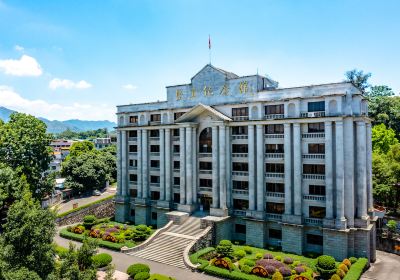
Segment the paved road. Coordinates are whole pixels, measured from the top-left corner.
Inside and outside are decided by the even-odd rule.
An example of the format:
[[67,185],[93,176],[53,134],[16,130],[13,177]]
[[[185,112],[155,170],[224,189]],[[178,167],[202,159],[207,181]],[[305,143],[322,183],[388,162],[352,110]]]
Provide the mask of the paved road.
[[[216,280],[220,278],[212,277],[204,274],[191,272],[190,270],[178,268],[176,267],[147,260],[138,257],[132,256],[118,252],[105,249],[99,247],[99,252],[109,253],[113,258],[113,262],[116,266],[116,270],[126,272],[127,268],[132,264],[137,263],[145,263],[149,265],[151,269],[151,273],[157,273],[167,275],[175,278],[178,280]],[[82,243],[71,241],[67,239],[62,238],[57,234],[54,241],[59,245],[68,248],[70,242],[72,242],[78,246]]]
[[377,251],[377,259],[375,263],[371,264],[371,267],[362,275],[361,280],[369,280],[373,279],[380,280],[400,280],[400,256],[393,254],[388,253],[381,251]]

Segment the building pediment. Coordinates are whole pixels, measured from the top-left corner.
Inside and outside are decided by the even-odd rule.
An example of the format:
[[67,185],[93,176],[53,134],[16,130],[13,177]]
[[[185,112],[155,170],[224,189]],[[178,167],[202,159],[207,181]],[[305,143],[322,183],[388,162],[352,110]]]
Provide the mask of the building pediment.
[[214,119],[222,121],[232,121],[232,119],[220,112],[210,106],[199,103],[199,104],[195,106],[176,120],[175,122],[178,123],[190,122],[195,120],[201,115],[205,113],[211,115]]

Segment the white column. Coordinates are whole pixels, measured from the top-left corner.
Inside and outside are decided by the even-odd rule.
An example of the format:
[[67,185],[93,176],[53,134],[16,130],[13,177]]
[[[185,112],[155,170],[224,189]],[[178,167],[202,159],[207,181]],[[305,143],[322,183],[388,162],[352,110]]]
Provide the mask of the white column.
[[117,176],[117,191],[118,195],[122,195],[122,131],[118,131],[117,134]]
[[257,153],[257,165],[256,163],[257,169],[257,211],[264,211],[264,201],[265,193],[264,195],[265,186],[265,182],[264,177],[265,179],[264,170],[265,163],[264,156],[265,158],[264,145],[264,126],[262,125],[256,125],[256,133],[257,149],[256,147]]
[[148,190],[149,182],[148,167],[149,163],[148,162],[148,149],[149,151],[148,142],[148,132],[145,128],[142,132],[142,187],[143,185],[142,193],[142,197],[145,199],[149,198],[148,197]]
[[192,203],[195,204],[197,203],[197,189],[198,181],[197,176],[198,172],[197,167],[197,138],[196,127],[193,127],[192,130],[192,163],[193,161],[192,168],[193,171],[192,176],[193,180],[192,185]]
[[336,135],[335,143],[336,169],[336,209],[336,219],[340,221],[345,221],[344,212],[344,150],[343,139],[344,135],[343,128],[343,121],[336,121],[335,126],[335,137]]
[[227,207],[230,208],[232,207],[232,177],[231,162],[232,164],[231,155],[231,144],[230,127],[226,126],[225,128],[226,132],[226,142],[225,146],[226,152],[226,170],[227,190]]
[[366,141],[367,153],[367,159],[366,157],[367,165],[367,212],[368,210],[373,208],[373,203],[372,182],[372,140],[371,123],[367,123],[366,125],[367,133]]
[[220,125],[222,126],[219,126],[219,157],[220,155],[219,162],[219,173],[220,201],[219,207],[222,209],[226,209],[227,208],[226,201],[226,151],[225,146],[226,142],[225,137],[225,133],[226,133],[224,125]]
[[192,144],[192,138],[193,140],[192,133],[192,127],[188,126],[190,127],[186,127],[186,139],[185,137],[186,145],[186,196],[186,204],[190,205],[191,204],[193,199],[192,194],[193,190],[192,189],[193,177],[192,179],[193,173],[193,163],[192,158],[193,160],[192,153],[193,155]]
[[332,136],[333,138],[332,131],[332,121],[326,121],[325,124],[325,167],[326,175],[325,173],[326,203],[326,219],[333,219],[333,153],[332,140],[333,142]]
[[159,140],[160,146],[160,200],[165,200],[165,138],[164,129],[160,129],[159,131],[160,137],[160,142]]
[[212,207],[214,208],[218,208],[219,204],[219,179],[218,181],[219,175],[219,171],[218,160],[219,156],[218,147],[218,127],[213,125],[212,130],[212,197]]
[[127,192],[127,189],[129,189],[129,179],[128,181],[129,175],[127,171],[127,142],[126,131],[122,131],[121,134],[122,151],[121,158],[122,181],[121,194],[123,196],[125,196]]
[[284,157],[285,179],[285,214],[287,215],[291,215],[292,213],[292,171],[291,164],[292,166],[291,145],[291,124],[289,123],[285,123],[284,126]]
[[166,128],[165,131],[165,200],[170,202],[171,198],[171,172],[172,174],[171,165],[171,132],[170,128]]
[[142,198],[143,196],[142,187],[143,189],[142,176],[142,149],[143,151],[142,144],[142,130],[137,130],[137,196],[138,198]]
[[294,196],[294,215],[302,215],[302,164],[301,141],[301,127],[299,123],[293,123],[293,162]]
[[185,204],[186,200],[186,171],[186,164],[185,160],[186,156],[185,141],[185,129],[184,127],[180,127],[180,154],[180,204]]
[[364,121],[357,121],[356,124],[356,135],[357,139],[356,146],[356,155],[357,159],[356,164],[356,174],[357,182],[356,186],[357,194],[357,217],[366,219],[367,213],[367,159],[367,155],[366,140],[367,134],[366,129],[366,125]]
[[254,125],[248,125],[248,165],[249,179],[248,177],[249,183],[249,210],[254,211],[256,202],[255,199],[256,185],[255,162],[255,132]]
[[344,188],[345,210],[345,216],[347,220],[347,224],[350,228],[354,226],[354,206],[355,202],[354,195],[354,127],[352,118],[345,118],[344,123]]

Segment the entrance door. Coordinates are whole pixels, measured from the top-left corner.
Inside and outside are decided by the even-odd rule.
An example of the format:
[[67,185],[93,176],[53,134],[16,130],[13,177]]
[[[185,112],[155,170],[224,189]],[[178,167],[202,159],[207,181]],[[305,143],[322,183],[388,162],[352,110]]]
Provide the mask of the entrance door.
[[210,210],[210,206],[212,203],[212,197],[205,195],[201,195],[200,200],[200,205],[202,206],[203,210],[204,211],[208,211]]

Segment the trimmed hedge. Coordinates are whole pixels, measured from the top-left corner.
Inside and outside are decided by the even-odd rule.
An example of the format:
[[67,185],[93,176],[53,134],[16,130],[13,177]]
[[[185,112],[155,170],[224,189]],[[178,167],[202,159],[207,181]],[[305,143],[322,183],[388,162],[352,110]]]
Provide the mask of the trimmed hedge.
[[176,280],[175,278],[160,274],[152,274],[149,279],[150,280]]
[[213,247],[207,247],[205,248],[200,250],[193,254],[189,256],[190,260],[194,265],[199,264],[200,264],[199,270],[207,266],[209,263],[208,261],[200,258],[200,256],[204,255],[213,251],[215,251],[215,248]]
[[112,256],[106,253],[100,253],[92,257],[93,263],[94,264],[96,268],[101,268],[105,267],[112,262]]
[[146,280],[150,278],[150,276],[149,272],[140,272],[136,274],[134,278],[134,280]]
[[364,271],[368,263],[368,259],[364,258],[360,258],[350,267],[349,271],[343,279],[344,280],[358,280],[361,276],[361,275]]
[[116,196],[115,195],[111,195],[109,196],[96,201],[89,203],[85,205],[83,205],[77,208],[73,209],[70,210],[65,212],[58,215],[57,214],[57,218],[61,218],[68,215],[69,214],[76,212],[89,207],[96,204],[100,203],[107,200],[112,199]]
[[[146,272],[148,273],[150,272],[150,268],[147,264],[135,263],[137,264],[130,265],[127,270],[127,274],[132,278],[136,279],[136,275],[142,273],[142,272]],[[150,277],[150,276],[146,278],[146,279]]]
[[265,280],[265,278],[259,277],[258,276],[249,274],[245,274],[241,272],[236,270],[230,271],[229,270],[213,266],[208,266],[200,270],[202,270],[208,274],[216,276],[224,279],[243,280]]

